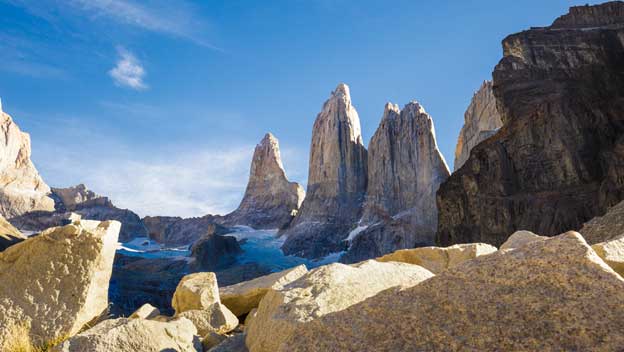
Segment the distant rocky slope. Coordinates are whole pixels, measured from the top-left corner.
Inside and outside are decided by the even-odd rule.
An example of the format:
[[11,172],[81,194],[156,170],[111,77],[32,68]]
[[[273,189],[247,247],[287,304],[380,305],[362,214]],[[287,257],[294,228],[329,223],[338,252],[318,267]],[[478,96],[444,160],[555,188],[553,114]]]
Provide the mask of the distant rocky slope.
[[31,145],[30,136],[26,133],[21,131],[9,115],[3,112],[0,104],[0,147],[0,214],[8,219],[18,216],[30,211],[41,210],[50,211],[54,209],[54,201],[47,195],[51,192],[49,187],[43,180],[30,159],[31,153]]
[[536,28],[509,36],[503,42],[504,56],[493,73],[493,89],[504,125],[496,135],[482,142],[473,149],[466,163],[441,185],[438,195],[439,225],[436,241],[442,245],[476,241],[500,245],[508,235],[519,228],[550,236],[572,229],[580,229],[583,223],[624,199],[624,84],[624,47],[621,39],[624,35],[624,2],[611,2],[602,5],[575,7],[547,28]]
[[186,218],[161,216],[147,217],[143,219],[144,224],[147,226],[149,237],[160,243],[170,246],[183,246],[190,245],[206,235],[223,235],[231,232],[230,229],[219,224],[223,218],[219,216],[207,215],[202,217]]
[[296,183],[288,181],[282,164],[278,140],[271,133],[267,133],[255,149],[252,161],[249,179],[244,196],[238,208],[233,212],[224,217],[223,225],[246,225],[258,229],[280,229],[288,226],[301,205],[305,194],[303,187]]
[[433,244],[437,227],[436,193],[440,184],[448,178],[450,173],[444,159],[437,146],[433,121],[418,102],[410,102],[401,110],[395,105],[387,103],[379,126],[369,144],[368,157],[368,183],[365,203],[358,233],[354,234],[348,252],[340,259],[345,262],[355,262],[376,257],[404,248]]
[[286,254],[313,258],[317,258],[345,249],[344,241],[361,216],[361,207],[365,197],[367,174],[367,152],[363,145],[358,114],[351,102],[349,87],[344,84],[340,84],[325,103],[314,124],[311,144],[307,193],[300,210],[288,228],[281,233],[287,238],[282,248]]
[[107,197],[100,196],[91,191],[84,185],[81,184],[76,186],[67,188],[53,188],[50,196],[54,199],[55,207],[55,211],[33,211],[11,219],[10,221],[13,225],[22,230],[37,232],[53,226],[60,226],[66,224],[76,214],[83,219],[104,221],[109,220],[116,220],[122,223],[122,227],[119,237],[120,242],[126,242],[136,237],[147,237],[147,229],[138,215],[130,210],[117,208],[113,204]]
[[485,81],[473,97],[469,106],[464,115],[464,124],[460,132],[456,147],[454,165],[454,170],[458,170],[467,160],[472,149],[481,142],[495,134],[499,128],[503,125],[501,117],[496,105],[496,100],[494,96],[491,81]]
[[589,243],[593,244],[610,240],[620,236],[624,235],[624,200],[609,209],[604,215],[596,217],[585,223],[579,232],[582,233]]
[[22,241],[27,238],[23,234],[12,225],[5,219],[0,215],[0,252],[12,245]]

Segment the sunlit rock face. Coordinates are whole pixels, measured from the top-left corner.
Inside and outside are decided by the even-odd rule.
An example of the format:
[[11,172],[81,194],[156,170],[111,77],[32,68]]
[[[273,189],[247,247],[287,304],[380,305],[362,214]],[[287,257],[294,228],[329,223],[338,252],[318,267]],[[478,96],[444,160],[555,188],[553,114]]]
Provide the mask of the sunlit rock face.
[[624,69],[624,47],[621,39],[624,35],[624,2],[612,2],[601,5],[574,7],[550,27],[533,29],[509,36],[503,42],[504,56],[493,72],[493,90],[504,125],[495,135],[482,142],[473,149],[466,163],[441,185],[438,195],[439,225],[436,241],[442,246],[467,242],[484,242],[498,246],[517,230],[526,230],[549,236],[573,229],[578,230],[588,220],[606,212],[607,208],[624,199]]
[[401,110],[395,105],[387,103],[381,122],[369,145],[368,158],[368,184],[362,219],[358,225],[368,227],[353,238],[349,249],[343,258],[343,262],[355,262],[379,256],[404,248],[411,248],[417,245],[433,245],[437,226],[436,192],[440,184],[449,177],[449,171],[445,161],[437,146],[433,121],[431,117],[418,102],[410,102]]
[[325,103],[314,124],[311,147],[307,193],[299,212],[289,227],[283,233],[287,238],[282,248],[285,253],[311,258],[318,258],[333,252],[344,250],[344,240],[360,218],[367,182],[367,152],[363,145],[358,114],[351,102],[350,92],[347,85],[340,84]]
[[305,193],[302,187],[298,183],[288,181],[282,164],[278,140],[271,133],[267,133],[255,149],[251,166],[249,181],[242,202],[236,210],[225,217],[224,225],[246,225],[258,229],[280,229],[288,226],[302,203]]
[[493,93],[491,81],[485,81],[480,88],[474,95],[469,106],[464,115],[464,124],[460,132],[456,147],[454,165],[454,170],[458,170],[466,161],[470,155],[470,151],[479,143],[495,134],[502,125],[502,120],[496,105],[496,100]]
[[51,189],[42,179],[30,158],[31,154],[31,144],[29,135],[21,131],[10,115],[3,112],[0,105],[0,214],[8,219],[35,210],[49,211],[54,210],[54,202],[48,195]]

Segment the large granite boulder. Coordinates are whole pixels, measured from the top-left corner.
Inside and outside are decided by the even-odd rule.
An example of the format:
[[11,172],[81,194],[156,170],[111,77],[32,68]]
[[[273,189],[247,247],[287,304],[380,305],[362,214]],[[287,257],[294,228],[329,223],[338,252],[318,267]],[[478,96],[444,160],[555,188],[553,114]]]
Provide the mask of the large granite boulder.
[[585,223],[579,232],[584,236],[588,242],[593,244],[611,240],[624,234],[624,201],[619,203],[608,209],[606,213],[600,216],[597,216]]
[[458,170],[465,163],[469,156],[472,149],[481,142],[495,134],[498,130],[503,125],[500,112],[498,110],[493,92],[491,81],[485,81],[480,88],[474,95],[469,106],[464,115],[464,124],[460,132],[456,146],[454,164],[454,170]]
[[[430,271],[416,265],[401,263],[383,263],[371,260],[349,266],[338,263],[320,267],[311,271],[297,280],[278,289],[271,289],[261,301],[256,314],[247,328],[246,344],[251,352],[270,351],[289,351],[292,346],[287,342],[302,330],[306,330],[306,326],[323,317],[333,315],[392,287],[401,286],[412,286],[434,276]],[[314,341],[307,346],[313,346],[322,342]],[[324,351],[341,350],[327,347]]]
[[487,244],[481,243],[474,243],[472,244],[461,244],[443,248],[439,247],[424,247],[412,249],[403,249],[376,259],[381,262],[401,262],[411,264],[418,265],[430,271],[436,275],[446,270],[483,255],[487,255],[496,252],[497,248]]
[[[618,351],[624,344],[624,335],[621,331],[624,321],[624,279],[602,261],[578,233],[571,232],[543,241],[537,241],[511,251],[502,251],[474,259],[411,287],[386,290],[358,304],[311,321],[303,326],[293,326],[293,332],[272,351],[529,351]],[[272,333],[268,332],[270,338],[276,339]]]
[[54,201],[48,196],[51,188],[44,182],[31,160],[31,143],[29,134],[21,131],[10,115],[3,112],[0,105],[0,129],[4,132],[0,134],[0,214],[8,219],[35,210],[48,211],[54,210]]
[[605,242],[603,242],[592,245],[592,249],[594,249],[598,256],[604,260],[607,265],[608,265],[615,271],[624,277],[624,234],[620,236]]
[[200,336],[204,336],[210,333],[223,334],[227,333],[233,330],[238,326],[239,322],[236,316],[224,305],[220,303],[215,303],[204,309],[198,310],[187,310],[176,314],[176,317],[183,317],[191,320],[197,329]]
[[278,141],[271,133],[267,133],[255,149],[251,166],[249,179],[244,196],[238,208],[233,212],[225,216],[224,225],[246,225],[258,229],[280,229],[288,226],[297,212],[304,198],[305,192],[299,183],[288,181],[282,164]]
[[26,237],[3,217],[0,214],[0,253],[7,248],[12,245],[20,242],[26,239]]
[[624,199],[624,69],[624,46],[621,39],[624,34],[624,2],[611,2],[601,5],[576,7],[549,27],[533,29],[509,36],[503,42],[504,56],[493,72],[493,90],[504,125],[496,134],[473,148],[466,163],[441,185],[438,195],[439,225],[436,242],[444,246],[457,243],[482,242],[500,246],[513,231],[526,230],[549,236],[573,229],[578,230],[587,221]]
[[207,234],[191,246],[191,256],[193,260],[192,266],[199,271],[213,271],[230,266],[236,262],[236,256],[243,252],[236,238],[232,236],[226,236],[211,234]]
[[119,318],[112,320],[106,320],[64,342],[52,351],[57,352],[107,352],[126,351],[159,352],[169,351],[174,352],[202,352],[202,346],[196,330],[192,322],[185,318],[181,318],[164,322],[151,320]]
[[215,273],[211,272],[200,272],[187,275],[180,281],[177,287],[172,300],[172,305],[176,312],[179,313],[190,310],[202,310],[207,309],[215,303],[220,303],[219,290]]
[[382,120],[369,145],[368,156],[368,184],[365,204],[359,226],[369,226],[353,237],[348,251],[341,259],[346,262],[355,262],[383,255],[404,248],[412,248],[418,245],[434,245],[437,225],[436,193],[441,183],[449,177],[449,171],[445,161],[437,146],[433,121],[420,104],[416,102],[410,102],[401,111],[395,104],[386,104]]
[[281,234],[287,237],[282,248],[286,255],[295,255],[310,258],[319,258],[345,249],[344,240],[360,218],[367,182],[367,154],[363,144],[358,114],[351,102],[350,92],[347,85],[340,84],[325,103],[314,123],[310,154],[307,192],[303,203],[297,215],[288,228]]
[[94,221],[81,221],[63,227],[53,228],[44,231],[39,235],[12,246],[0,254],[0,325],[0,347],[7,334],[3,329],[15,322],[29,324],[32,339],[38,344],[61,337],[75,334],[86,324],[108,309],[108,290],[117,240],[121,224],[115,221],[100,222]]
[[237,316],[242,316],[250,312],[252,309],[257,308],[261,300],[270,289],[279,289],[302,276],[308,272],[304,264],[297,267],[264,276],[248,281],[243,282],[233,285],[219,288],[221,302],[226,306]]

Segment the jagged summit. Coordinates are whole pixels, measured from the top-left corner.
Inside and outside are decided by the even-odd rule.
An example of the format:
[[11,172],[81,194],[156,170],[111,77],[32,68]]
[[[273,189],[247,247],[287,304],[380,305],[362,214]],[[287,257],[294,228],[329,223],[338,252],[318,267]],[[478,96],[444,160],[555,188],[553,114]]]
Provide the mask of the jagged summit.
[[282,164],[278,140],[272,133],[266,133],[260,143],[256,146],[251,164],[249,181],[242,202],[236,210],[225,217],[225,223],[232,225],[245,225],[261,229],[268,229],[283,228],[289,224],[304,198],[304,190],[298,183],[288,181]]

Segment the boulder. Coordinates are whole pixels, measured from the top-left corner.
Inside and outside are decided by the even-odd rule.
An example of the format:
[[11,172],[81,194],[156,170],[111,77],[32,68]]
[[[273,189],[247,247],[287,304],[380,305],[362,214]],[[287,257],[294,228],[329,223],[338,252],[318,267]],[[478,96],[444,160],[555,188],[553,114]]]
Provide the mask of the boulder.
[[624,235],[624,201],[623,201],[606,210],[608,211],[601,216],[597,216],[585,223],[579,232],[583,235],[590,244],[605,242]]
[[425,247],[400,250],[376,259],[377,261],[384,262],[400,262],[422,266],[436,275],[450,268],[483,255],[487,255],[496,252],[496,248],[490,245],[482,243],[476,243],[474,244],[461,244],[443,248],[439,247]]
[[469,156],[472,149],[482,141],[494,135],[503,124],[501,114],[498,110],[493,92],[491,81],[485,81],[480,88],[474,95],[469,106],[464,115],[464,124],[460,132],[456,146],[454,164],[454,170],[458,170],[465,163]]
[[12,246],[0,254],[0,325],[0,346],[6,334],[2,329],[12,323],[25,323],[29,325],[32,338],[38,344],[64,336],[70,336],[76,333],[86,324],[98,316],[108,308],[108,290],[119,231],[121,224],[115,221],[100,222],[83,220],[63,227],[52,228],[44,231],[39,235]]
[[148,303],[147,303],[143,305],[128,318],[134,319],[138,318],[143,319],[152,319],[160,315],[160,313],[159,309],[155,307]]
[[621,275],[624,276],[624,235],[616,238],[608,241],[592,245],[592,247],[595,251],[605,262],[608,265],[614,270]]
[[516,231],[500,246],[500,250],[509,250],[521,247],[529,243],[537,241],[542,241],[547,239],[549,237],[541,236],[537,235],[529,231]]
[[0,253],[7,248],[12,245],[20,242],[26,239],[26,237],[3,217],[0,214]]
[[44,182],[31,160],[31,143],[29,134],[22,132],[10,116],[0,109],[0,129],[4,132],[0,134],[0,214],[8,219],[32,211],[54,211],[54,201],[48,196],[51,188]]
[[183,318],[162,322],[152,320],[119,318],[121,319],[106,320],[66,341],[54,349],[55,352],[100,352],[133,351],[157,352],[166,351],[189,352],[202,352],[202,346],[194,326],[188,319]]
[[307,269],[304,264],[294,268],[260,277],[252,280],[225,287],[220,287],[219,292],[221,302],[226,306],[237,316],[242,316],[248,313],[253,309],[257,307],[260,301],[270,289],[279,289],[307,273]]
[[[349,266],[337,263],[320,267],[309,272],[305,275],[279,289],[270,290],[261,301],[255,316],[246,329],[246,345],[252,352],[288,350],[289,346],[287,342],[299,330],[305,330],[307,325],[324,316],[333,314],[365,300],[384,290],[397,286],[411,286],[434,276],[431,272],[419,266],[402,263],[382,263],[371,260]],[[313,346],[318,342],[314,342],[308,345]],[[324,350],[337,350],[330,348]]]
[[624,47],[620,39],[624,34],[624,2],[609,2],[601,5],[575,7],[549,27],[531,29],[506,37],[503,42],[503,57],[493,72],[493,91],[503,123],[499,131],[473,148],[466,163],[441,185],[437,195],[439,211],[437,245],[444,246],[460,243],[485,242],[499,247],[508,236],[518,230],[527,230],[546,236],[554,236],[566,231],[580,229],[585,222],[606,212],[608,208],[624,200],[624,126],[622,114],[624,107],[624,61],[617,59],[624,55]]
[[362,218],[358,224],[367,227],[351,240],[350,247],[341,260],[345,262],[355,262],[380,256],[404,248],[412,248],[418,245],[434,245],[437,224],[436,193],[440,184],[448,178],[450,173],[444,159],[437,146],[433,121],[431,117],[417,101],[409,102],[401,111],[396,104],[387,103],[379,126],[369,143],[368,158],[368,183]]
[[351,102],[350,91],[347,85],[340,84],[325,103],[314,123],[309,162],[309,170],[307,192],[301,208],[287,229],[280,233],[287,237],[282,247],[285,254],[311,258],[320,258],[332,253],[345,250],[344,240],[355,226],[361,215],[361,207],[365,196],[367,181],[367,153],[362,140],[359,117]]
[[245,334],[236,334],[222,342],[218,345],[207,351],[209,352],[249,352],[245,343]]
[[218,334],[224,334],[233,330],[238,326],[239,322],[236,316],[224,305],[220,303],[214,303],[208,308],[201,310],[188,310],[177,314],[176,316],[186,318],[193,322],[200,336],[204,336],[210,332],[214,332]]
[[[624,322],[624,280],[601,260],[578,233],[571,232],[543,241],[536,241],[511,251],[501,251],[477,258],[411,287],[386,290],[360,303],[301,325],[293,326],[293,332],[272,351],[543,351],[617,351],[624,345],[624,335],[620,332]],[[277,339],[281,334],[268,328],[267,339]],[[249,348],[252,352],[263,349]]]
[[249,179],[244,196],[238,208],[233,212],[225,216],[224,225],[244,225],[259,229],[280,229],[288,226],[297,212],[304,198],[305,192],[302,186],[297,183],[288,181],[282,164],[278,140],[271,133],[267,133],[255,149],[251,166]]
[[211,272],[201,272],[184,276],[178,285],[172,299],[172,306],[175,310],[177,314],[189,310],[204,310],[209,308],[215,303],[220,303],[219,290],[215,273]]
[[237,255],[241,254],[242,250],[236,238],[232,236],[225,236],[208,233],[192,245],[191,250],[191,256],[193,259],[193,267],[199,271],[213,271],[227,267],[235,263]]
[[227,339],[228,339],[228,337],[223,335],[218,334],[214,332],[209,332],[209,333],[205,335],[202,339],[202,346],[204,351],[207,351],[212,348],[218,345]]

